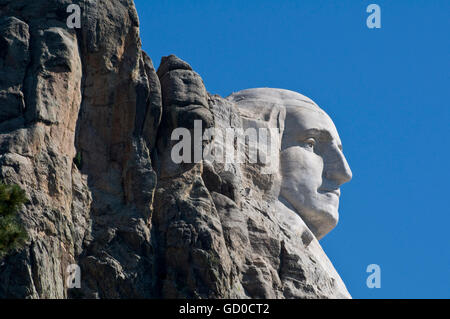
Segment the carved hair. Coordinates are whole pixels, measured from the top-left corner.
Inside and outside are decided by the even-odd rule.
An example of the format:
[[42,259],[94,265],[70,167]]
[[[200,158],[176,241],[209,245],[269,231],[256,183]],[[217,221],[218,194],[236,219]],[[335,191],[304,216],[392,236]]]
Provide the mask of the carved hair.
[[259,127],[275,128],[279,129],[280,136],[282,136],[284,131],[284,126],[287,110],[290,106],[295,107],[304,107],[316,112],[324,113],[315,102],[299,93],[283,89],[263,88],[254,88],[240,91],[232,94],[226,99],[236,104],[243,120],[244,129],[250,127],[261,128]]

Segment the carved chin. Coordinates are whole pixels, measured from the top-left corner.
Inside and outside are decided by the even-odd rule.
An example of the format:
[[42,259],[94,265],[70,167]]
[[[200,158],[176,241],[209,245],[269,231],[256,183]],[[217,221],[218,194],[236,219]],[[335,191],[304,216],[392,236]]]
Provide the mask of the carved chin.
[[337,209],[332,210],[334,211],[323,213],[324,219],[323,223],[321,223],[321,224],[318,231],[316,235],[317,239],[321,239],[333,229],[336,227],[339,219],[339,215]]
[[308,210],[308,215],[303,212],[299,213],[299,214],[318,240],[322,238],[332,230],[337,225],[339,218],[338,208],[333,205],[326,205],[325,207],[321,207],[321,209]]

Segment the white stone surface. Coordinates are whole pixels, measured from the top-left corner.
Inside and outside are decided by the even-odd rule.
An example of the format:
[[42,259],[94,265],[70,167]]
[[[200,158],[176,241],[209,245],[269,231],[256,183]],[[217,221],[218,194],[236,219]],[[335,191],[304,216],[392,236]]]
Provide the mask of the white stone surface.
[[279,173],[275,175],[280,181],[280,189],[274,189],[278,196],[278,200],[289,204],[291,214],[298,214],[314,234],[317,239],[321,239],[336,226],[339,218],[338,210],[341,185],[349,181],[352,177],[351,170],[342,151],[342,144],[335,126],[330,117],[315,103],[310,99],[296,92],[281,89],[261,88],[242,90],[226,98],[236,104],[242,116],[244,128],[251,127],[273,127],[279,129],[282,137],[279,158]]

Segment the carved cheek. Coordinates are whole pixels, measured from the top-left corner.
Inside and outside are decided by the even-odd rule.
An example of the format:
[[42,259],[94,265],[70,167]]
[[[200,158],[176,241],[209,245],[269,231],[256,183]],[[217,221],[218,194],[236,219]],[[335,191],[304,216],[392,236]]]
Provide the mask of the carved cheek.
[[300,184],[303,189],[317,190],[322,183],[323,161],[321,157],[314,153],[299,146],[295,146],[287,149],[282,152],[281,160],[281,164],[283,179],[289,180],[298,184]]

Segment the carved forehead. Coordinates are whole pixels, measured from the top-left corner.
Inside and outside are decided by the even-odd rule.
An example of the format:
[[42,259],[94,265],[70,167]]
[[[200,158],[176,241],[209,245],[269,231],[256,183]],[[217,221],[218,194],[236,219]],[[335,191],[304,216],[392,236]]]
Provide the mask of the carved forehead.
[[316,103],[309,98],[297,92],[282,89],[264,88],[256,88],[239,91],[226,98],[236,104],[243,119],[248,122],[255,121],[259,123],[264,122],[270,127],[278,127],[283,135],[287,135],[296,138],[304,132],[314,130],[327,134],[337,141],[340,144],[339,136],[332,120]]
[[252,109],[252,111],[258,111],[265,112],[267,108],[271,108],[275,106],[288,109],[298,107],[304,108],[318,113],[325,114],[316,103],[309,98],[299,93],[290,90],[269,88],[255,88],[244,90],[234,93],[227,97],[227,99],[237,104],[240,109]]

